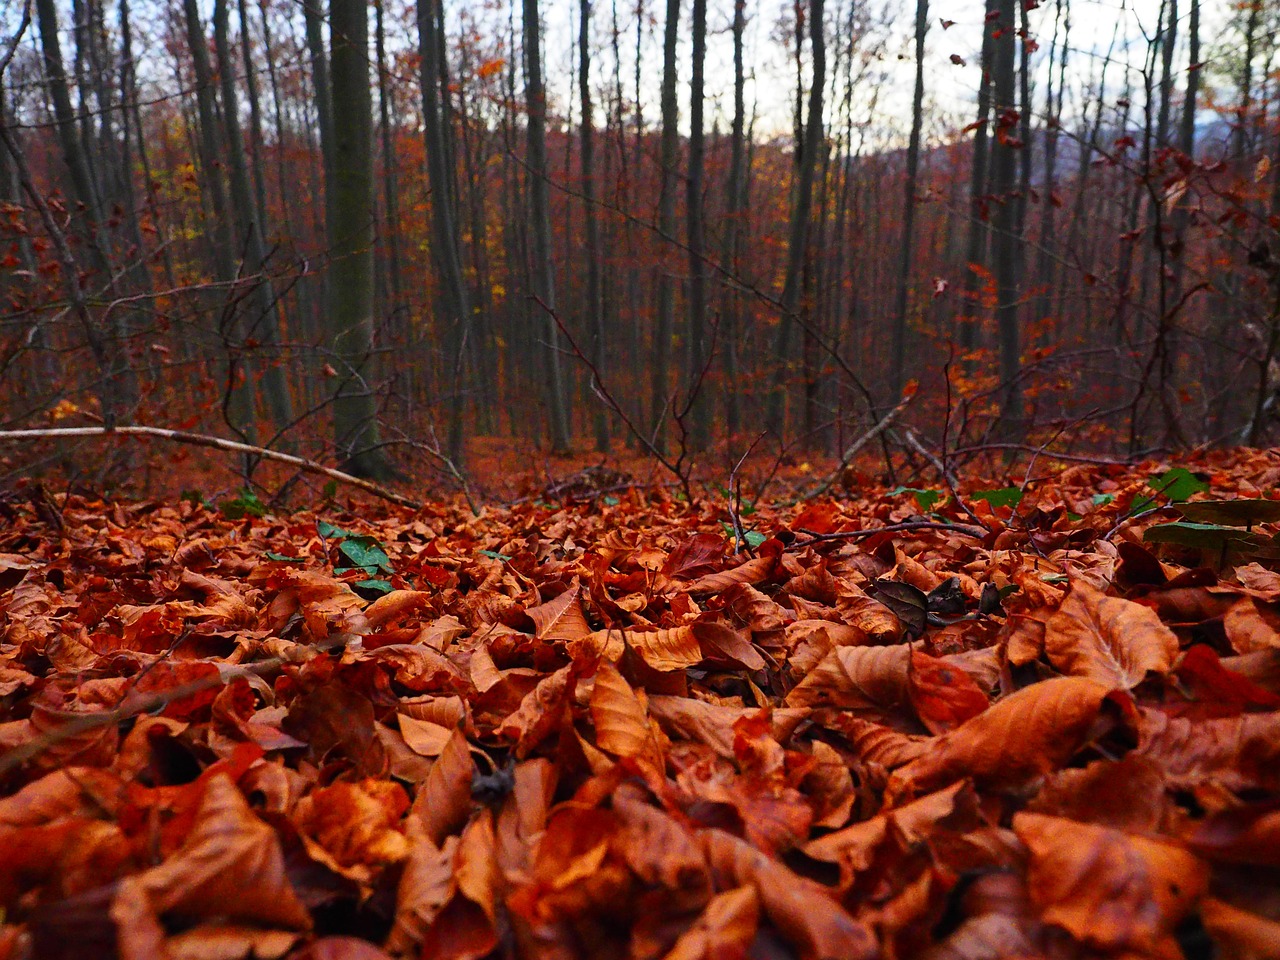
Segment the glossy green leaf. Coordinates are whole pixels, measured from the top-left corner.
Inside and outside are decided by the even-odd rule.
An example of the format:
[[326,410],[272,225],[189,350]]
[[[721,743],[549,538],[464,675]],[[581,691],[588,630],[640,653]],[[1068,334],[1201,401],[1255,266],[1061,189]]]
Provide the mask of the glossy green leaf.
[[1280,500],[1247,499],[1201,501],[1177,505],[1176,509],[1186,520],[1198,523],[1221,524],[1232,526],[1250,526],[1254,524],[1280,521]]
[[895,496],[905,493],[912,493],[920,510],[928,512],[940,501],[944,498],[945,494],[939,490],[900,486],[888,492],[887,496]]
[[992,507],[1016,507],[1022,498],[1022,490],[1016,487],[1008,487],[1004,488],[974,491],[971,495],[971,499],[988,502]]

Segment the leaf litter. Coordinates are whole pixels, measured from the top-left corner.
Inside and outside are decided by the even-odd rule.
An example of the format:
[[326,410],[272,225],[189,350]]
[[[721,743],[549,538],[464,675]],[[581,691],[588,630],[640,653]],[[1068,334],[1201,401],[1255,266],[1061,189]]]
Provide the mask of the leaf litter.
[[[1259,958],[1280,956],[1280,578],[1275,557],[1279,467],[1267,453],[1221,458],[1200,472],[1077,465],[1035,485],[979,490],[961,506],[944,493],[913,488],[731,514],[727,502],[688,503],[659,489],[483,509],[298,513],[62,498],[58,520],[18,507],[0,539],[0,957],[269,958],[864,958]],[[1248,538],[1150,534],[1177,514],[1203,524],[1248,525]]]

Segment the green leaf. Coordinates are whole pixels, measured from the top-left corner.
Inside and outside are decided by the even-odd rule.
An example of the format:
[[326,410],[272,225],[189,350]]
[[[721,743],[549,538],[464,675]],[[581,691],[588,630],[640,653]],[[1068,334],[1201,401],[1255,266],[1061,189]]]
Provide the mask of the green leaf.
[[318,534],[322,539],[328,540],[348,538],[356,535],[333,525],[323,520],[316,520],[316,526]]
[[1186,520],[1199,523],[1223,524],[1233,526],[1250,526],[1254,524],[1280,521],[1280,501],[1260,499],[1220,499],[1181,504],[1175,508]]
[[1043,574],[1040,578],[1043,582],[1051,584],[1061,584],[1068,583],[1070,578],[1066,573],[1057,573],[1055,574]]
[[1022,498],[1022,491],[1016,487],[1008,487],[1004,488],[974,491],[971,495],[971,499],[988,502],[992,507],[1007,507],[1012,508],[1016,507]]
[[1095,506],[1104,506],[1112,503],[1115,499],[1114,494],[1106,493],[1098,493],[1093,495],[1092,501]]
[[289,556],[277,553],[273,551],[267,551],[264,555],[267,560],[278,562],[295,563],[304,563],[306,558]]
[[266,515],[266,507],[252,490],[248,488],[243,488],[237,497],[219,503],[220,510],[227,519],[234,520],[243,519],[247,516],[262,517]]
[[337,482],[334,480],[329,480],[322,488],[322,495],[326,501],[330,501],[335,498],[337,490]]
[[208,501],[200,491],[196,489],[186,489],[180,494],[180,499],[189,502],[195,506],[203,506],[207,508],[212,508],[212,504]]
[[757,548],[768,539],[766,535],[758,531],[751,530],[745,533],[744,538],[747,544],[752,548]]
[[389,581],[381,579],[370,579],[351,584],[352,590],[364,599],[374,599],[392,592],[394,588]]
[[487,550],[479,550],[478,553],[491,559],[497,560],[505,562],[511,560],[511,557],[495,551]]
[[1246,551],[1265,548],[1269,539],[1231,527],[1214,524],[1179,521],[1149,527],[1144,533],[1144,542],[1167,543],[1184,547],[1206,550],[1234,549]]
[[372,568],[389,573],[393,570],[389,558],[381,544],[372,536],[352,536],[342,541],[337,550],[348,559],[353,567]]
[[945,495],[942,491],[934,489],[926,489],[900,486],[888,492],[887,496],[895,496],[905,493],[912,493],[920,510],[928,513]]
[[611,495],[607,495],[603,498],[603,502],[608,506],[619,506],[620,500],[615,496]]
[[1171,504],[1185,501],[1195,494],[1209,490],[1209,484],[1184,468],[1176,467],[1162,474],[1153,475],[1148,481],[1148,488],[1154,491],[1156,496],[1135,498],[1127,514],[1133,516],[1156,504],[1158,496],[1163,495]]

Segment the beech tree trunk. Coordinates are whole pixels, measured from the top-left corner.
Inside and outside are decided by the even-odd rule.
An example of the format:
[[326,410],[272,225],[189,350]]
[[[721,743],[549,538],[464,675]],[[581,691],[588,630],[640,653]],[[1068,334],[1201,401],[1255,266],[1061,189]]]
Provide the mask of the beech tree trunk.
[[446,371],[443,383],[448,391],[449,413],[447,448],[453,463],[461,465],[463,456],[463,415],[465,396],[466,349],[471,323],[471,308],[463,274],[453,199],[454,192],[444,129],[440,76],[437,0],[422,0],[418,7],[418,17],[424,140],[431,195],[432,252],[439,275],[441,322],[443,327]]
[[236,248],[244,252],[242,275],[253,285],[249,301],[254,315],[242,328],[245,337],[256,340],[266,348],[267,354],[254,368],[261,366],[261,383],[268,413],[277,429],[285,429],[293,419],[292,408],[279,352],[280,328],[274,286],[266,272],[266,251],[258,205],[254,200],[240,125],[234,66],[228,35],[228,0],[215,0],[214,9],[215,50],[218,57],[224,120],[230,165],[231,199],[240,240]]
[[702,450],[708,442],[710,410],[707,384],[703,382],[703,372],[706,365],[707,333],[706,259],[703,203],[705,152],[703,121],[704,99],[704,71],[706,55],[706,0],[692,0],[692,56],[690,90],[690,120],[689,153],[686,202],[686,224],[689,270],[688,303],[688,368],[686,377],[689,409],[689,441],[694,450]]
[[338,367],[338,384],[333,401],[335,440],[345,471],[361,477],[378,478],[389,474],[389,466],[380,446],[375,388],[368,378],[373,368],[374,244],[373,138],[366,0],[332,0],[330,7],[331,50],[332,176],[326,187],[328,233],[331,253],[330,284],[327,315],[330,347]]
[[[600,232],[596,204],[596,181],[594,147],[593,105],[590,87],[590,40],[591,0],[579,0],[579,92],[581,116],[580,131],[580,157],[585,226],[587,283],[585,315],[593,349],[593,364],[602,376],[606,368],[606,329],[602,289]],[[608,452],[610,443],[608,415],[604,404],[597,402],[593,405],[593,423],[595,444],[598,452]]]
[[766,410],[766,425],[779,437],[785,430],[787,381],[789,377],[792,331],[797,326],[811,212],[815,169],[823,138],[823,101],[825,78],[825,49],[823,15],[823,0],[810,0],[808,7],[812,66],[807,118],[802,139],[789,225],[787,268],[780,303],[780,318],[773,352],[776,368]]
[[[667,0],[663,47],[664,61],[660,101],[661,142],[660,147],[660,187],[657,224],[660,243],[667,241],[674,235],[676,227],[676,194],[679,139],[677,93],[677,46],[680,5],[679,0]],[[656,313],[654,329],[651,380],[651,410],[656,447],[665,450],[667,409],[670,389],[669,359],[674,320],[674,284],[669,270],[660,262],[656,282]]]
[[912,111],[912,122],[906,160],[906,175],[904,187],[903,229],[899,261],[899,271],[892,337],[890,393],[887,401],[892,405],[901,397],[905,375],[905,353],[908,323],[909,294],[911,267],[914,255],[914,231],[924,89],[924,52],[928,26],[928,0],[917,0],[915,34],[916,71]]
[[533,253],[532,286],[534,294],[544,305],[545,342],[544,355],[546,362],[545,390],[551,445],[555,453],[569,452],[571,442],[566,390],[560,355],[561,336],[554,314],[556,307],[549,214],[548,175],[545,132],[546,116],[546,99],[541,56],[541,29],[538,0],[523,0],[526,74],[526,100],[528,105],[527,148],[530,211],[533,231]]

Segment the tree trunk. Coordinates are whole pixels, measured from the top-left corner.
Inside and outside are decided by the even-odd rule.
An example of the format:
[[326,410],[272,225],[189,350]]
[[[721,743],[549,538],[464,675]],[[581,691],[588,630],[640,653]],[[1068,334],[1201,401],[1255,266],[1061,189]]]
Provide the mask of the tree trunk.
[[373,278],[374,212],[372,106],[369,79],[369,50],[366,0],[332,0],[330,7],[331,48],[332,180],[326,185],[327,219],[331,256],[328,322],[331,349],[340,366],[338,384],[333,404],[335,439],[344,469],[358,476],[373,478],[384,476],[390,471],[379,443],[376,396],[367,374],[372,370],[374,285]]
[[[969,314],[960,318],[959,338],[962,354],[970,354],[982,341],[980,334],[985,307],[982,302],[981,283],[977,270],[983,263],[989,239],[987,198],[991,131],[992,76],[995,46],[993,20],[999,13],[999,0],[986,0],[981,53],[981,72],[977,102],[978,106],[972,151],[969,220],[964,268],[964,286]],[[972,367],[966,356],[966,367]]]
[[[746,216],[745,189],[745,78],[743,48],[745,25],[745,0],[735,0],[732,26],[734,70],[734,110],[731,135],[729,172],[726,186],[727,206],[723,236],[722,262],[733,278],[737,278],[742,254],[743,220]],[[724,389],[726,426],[729,437],[735,436],[741,427],[741,414],[739,374],[739,340],[741,324],[740,305],[741,299],[735,286],[730,282],[723,285],[721,316],[721,348],[724,361]]]
[[916,71],[912,111],[912,123],[906,159],[906,176],[904,188],[903,228],[899,260],[899,270],[893,329],[889,405],[895,405],[901,396],[905,377],[906,338],[908,325],[909,285],[914,252],[913,247],[917,183],[922,123],[922,111],[924,91],[924,64],[923,59],[928,28],[928,0],[917,0],[915,34]]
[[1019,122],[1016,94],[1016,0],[999,0],[1000,17],[996,25],[1000,32],[994,43],[993,102],[996,132],[992,150],[992,194],[997,205],[993,223],[993,264],[996,283],[996,325],[999,339],[1000,413],[1004,436],[1014,438],[1021,432],[1020,344],[1019,317],[1019,284],[1021,257],[1021,208],[1015,195]]
[[[593,106],[590,85],[590,40],[591,0],[580,0],[578,41],[580,58],[579,91],[581,116],[580,139],[580,156],[586,239],[587,287],[585,314],[593,348],[593,364],[602,376],[606,368],[606,331],[602,289],[600,232],[596,204],[596,183],[594,149]],[[607,452],[610,446],[609,425],[606,406],[595,401],[593,415],[594,439],[598,452]]]
[[538,0],[523,0],[526,73],[526,98],[529,114],[527,128],[527,155],[530,210],[533,233],[532,289],[535,296],[542,302],[545,327],[545,386],[551,445],[554,452],[563,453],[570,449],[571,440],[567,409],[567,398],[560,354],[561,337],[554,313],[556,309],[549,214],[548,175],[545,135],[546,99],[541,56],[541,29]]
[[423,127],[429,181],[431,186],[432,244],[434,259],[440,274],[440,303],[445,336],[446,383],[449,394],[448,453],[455,464],[461,464],[464,451],[463,416],[465,393],[465,356],[471,319],[471,308],[463,274],[453,202],[454,193],[442,117],[442,99],[445,93],[440,86],[440,75],[437,0],[422,0],[418,7],[419,45],[421,72]]
[[780,304],[780,318],[773,354],[777,366],[766,409],[766,425],[779,437],[783,436],[786,413],[786,383],[789,373],[792,330],[797,325],[807,248],[815,169],[823,137],[823,98],[825,79],[825,48],[823,14],[823,0],[810,0],[808,7],[812,64],[812,76],[807,117],[802,140],[789,226],[787,267]]
[[688,291],[688,340],[687,403],[689,407],[689,442],[695,452],[706,447],[709,431],[710,402],[702,375],[706,366],[707,308],[703,194],[705,151],[703,121],[704,99],[704,72],[706,53],[706,0],[692,0],[692,55],[690,90],[690,127],[686,211],[688,258],[690,276]]
[[[661,138],[659,163],[661,180],[658,208],[658,243],[665,244],[674,234],[676,227],[676,194],[679,141],[677,93],[677,47],[680,6],[679,0],[667,0],[663,48],[664,61],[660,103]],[[670,389],[669,358],[674,322],[674,284],[670,272],[659,257],[656,282],[656,315],[653,333],[653,348],[651,378],[651,413],[656,444],[660,450],[665,448],[668,395]]]
[[214,26],[215,48],[219,64],[225,129],[230,162],[231,199],[240,240],[236,247],[245,251],[242,276],[252,284],[250,301],[254,315],[242,328],[246,338],[259,341],[267,350],[261,382],[267,410],[276,428],[282,430],[289,426],[293,418],[288,388],[279,355],[280,327],[273,284],[265,272],[266,251],[258,209],[252,193],[239,119],[238,100],[234,82],[235,70],[228,34],[229,13],[227,0],[214,0]]

